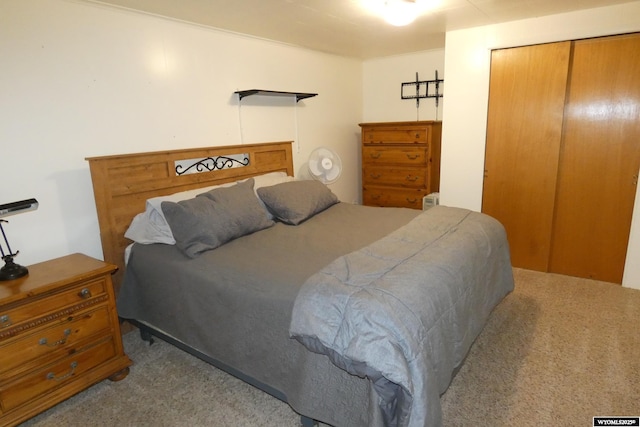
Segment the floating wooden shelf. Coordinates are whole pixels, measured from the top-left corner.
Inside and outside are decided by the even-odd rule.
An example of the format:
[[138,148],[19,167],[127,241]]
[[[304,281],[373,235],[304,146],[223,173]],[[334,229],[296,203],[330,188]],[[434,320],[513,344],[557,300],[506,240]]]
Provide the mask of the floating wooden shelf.
[[233,92],[239,95],[239,99],[242,100],[244,97],[254,95],[287,97],[296,96],[296,102],[300,101],[300,100],[317,96],[317,93],[310,93],[290,92],[276,91],[256,89],[249,90],[245,90]]

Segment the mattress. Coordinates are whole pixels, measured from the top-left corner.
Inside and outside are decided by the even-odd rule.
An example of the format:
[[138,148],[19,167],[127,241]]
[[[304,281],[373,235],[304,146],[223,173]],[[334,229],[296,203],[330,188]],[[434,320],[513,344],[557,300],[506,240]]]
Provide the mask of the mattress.
[[282,393],[293,409],[306,416],[336,426],[375,426],[383,423],[378,406],[378,396],[367,380],[336,367],[326,356],[310,352],[288,335],[292,309],[299,290],[307,279],[337,258],[369,245],[413,220],[422,211],[400,208],[378,208],[339,203],[296,226],[279,223],[272,227],[237,239],[192,259],[185,256],[174,246],[161,244],[133,245],[117,304],[119,316],[126,319],[134,319],[163,331],[198,351]]

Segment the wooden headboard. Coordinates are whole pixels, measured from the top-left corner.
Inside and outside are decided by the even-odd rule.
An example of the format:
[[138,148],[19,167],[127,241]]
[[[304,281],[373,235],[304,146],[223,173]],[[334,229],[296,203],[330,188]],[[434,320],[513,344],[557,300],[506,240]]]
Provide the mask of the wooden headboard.
[[[279,142],[200,148],[95,157],[85,158],[89,163],[99,224],[104,260],[118,266],[119,270],[113,277],[115,291],[118,292],[125,269],[124,255],[125,249],[132,242],[123,236],[135,215],[144,211],[147,199],[173,193],[235,181],[270,172],[282,171],[294,176],[291,141]],[[245,167],[230,167],[236,161],[218,162],[218,167],[209,168],[216,159],[239,154],[246,154]],[[176,169],[176,162],[196,160],[193,169],[205,170],[200,173],[183,173],[187,167],[180,166]]]

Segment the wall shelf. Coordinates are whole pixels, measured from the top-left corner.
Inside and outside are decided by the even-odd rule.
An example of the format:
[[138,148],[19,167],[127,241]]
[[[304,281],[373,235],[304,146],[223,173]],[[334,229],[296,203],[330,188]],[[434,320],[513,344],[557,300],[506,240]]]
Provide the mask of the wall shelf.
[[296,96],[296,102],[300,101],[300,100],[317,96],[317,93],[286,92],[281,91],[277,91],[256,89],[251,89],[249,90],[244,90],[233,92],[239,95],[239,99],[242,100],[244,97],[253,95],[272,96],[289,97]]

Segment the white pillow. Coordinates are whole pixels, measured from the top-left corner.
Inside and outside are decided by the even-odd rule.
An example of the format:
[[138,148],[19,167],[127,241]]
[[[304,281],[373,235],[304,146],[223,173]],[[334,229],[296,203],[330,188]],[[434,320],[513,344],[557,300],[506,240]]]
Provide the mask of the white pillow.
[[[145,244],[162,243],[172,245],[176,243],[170,228],[165,218],[161,208],[161,202],[166,201],[177,202],[193,198],[198,195],[219,187],[229,187],[246,180],[232,182],[219,185],[189,190],[165,196],[154,197],[146,201],[145,211],[135,216],[125,234],[125,237],[135,242]],[[284,172],[273,172],[254,177],[254,192],[256,192],[256,198],[258,188],[270,186],[289,181],[295,180],[295,178],[289,176]],[[269,218],[272,219],[272,215],[267,211]],[[264,203],[258,198],[263,206],[264,208]]]

